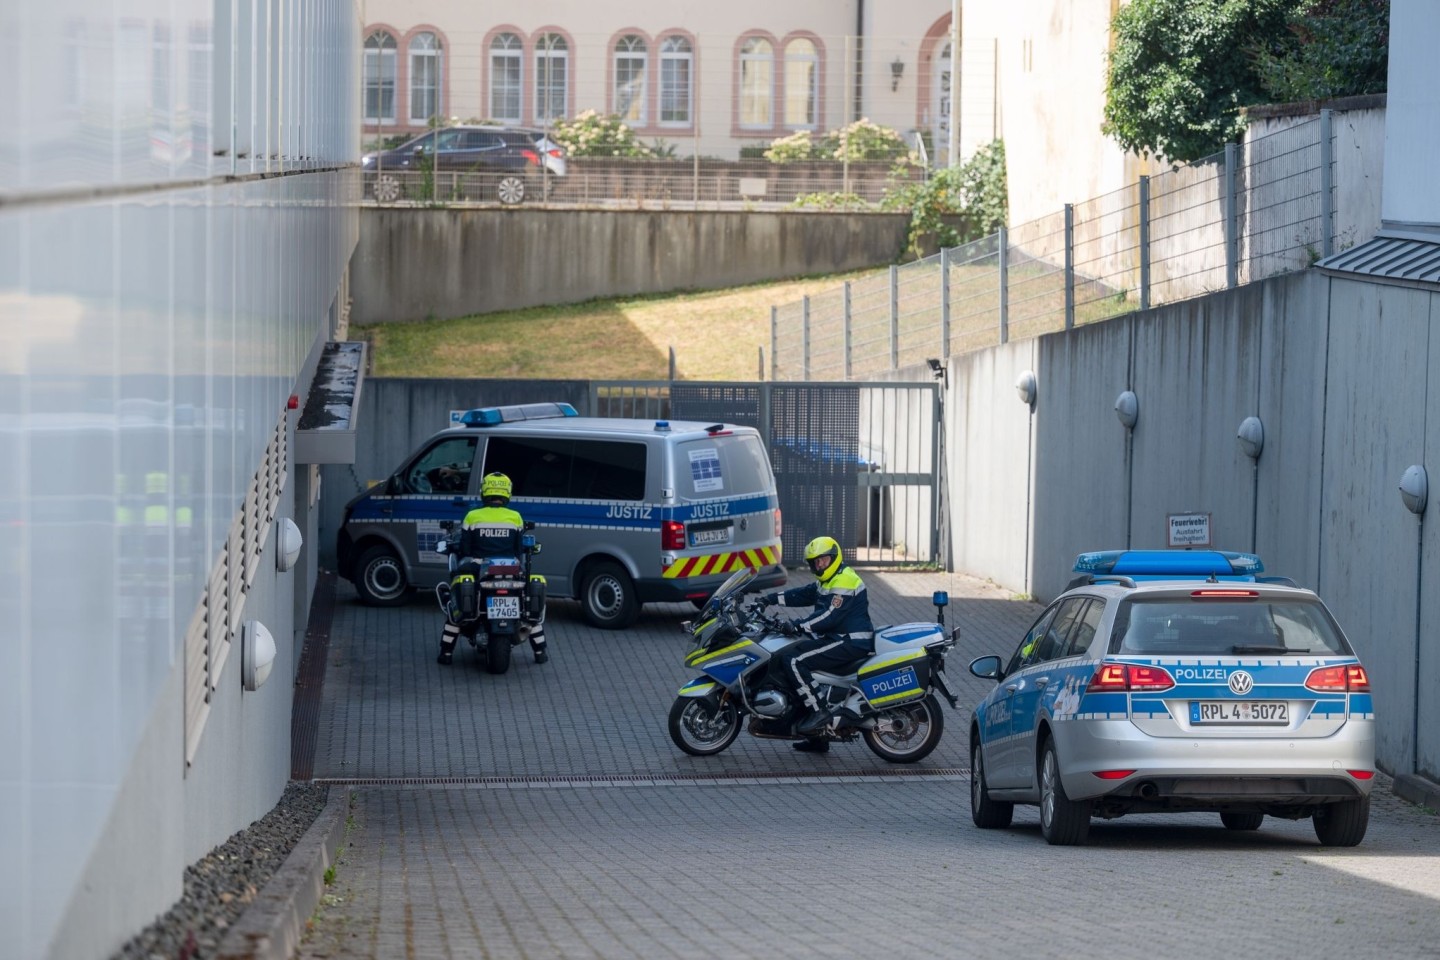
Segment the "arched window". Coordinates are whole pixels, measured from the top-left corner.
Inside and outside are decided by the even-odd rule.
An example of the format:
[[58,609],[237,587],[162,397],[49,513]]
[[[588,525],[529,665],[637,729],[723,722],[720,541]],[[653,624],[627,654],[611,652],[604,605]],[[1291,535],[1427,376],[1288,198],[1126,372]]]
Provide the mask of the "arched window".
[[440,99],[442,72],[442,52],[440,42],[434,33],[425,32],[415,35],[409,45],[409,80],[410,124],[425,124],[442,113]]
[[644,38],[636,35],[627,35],[617,41],[614,51],[614,87],[612,111],[628,123],[643,126],[646,122],[647,47]]
[[768,128],[773,125],[774,58],[772,45],[767,39],[752,36],[743,41],[740,51],[740,127]]
[[522,121],[523,45],[521,39],[513,33],[501,33],[491,41],[489,71],[490,95],[489,115],[492,119],[517,123]]
[[784,123],[787,127],[799,129],[811,129],[817,127],[819,58],[814,42],[808,39],[795,38],[786,45],[784,55]]
[[951,107],[951,79],[952,59],[951,44],[946,42],[935,57],[935,67],[932,73],[934,87],[931,94],[932,115],[935,119],[932,129],[935,159],[939,162],[944,152],[943,162],[947,164],[951,162],[948,152]]
[[535,49],[536,75],[536,96],[535,121],[542,124],[568,116],[567,90],[568,70],[568,45],[564,37],[558,34],[543,34],[537,41]]
[[363,60],[363,97],[365,122],[373,124],[395,123],[395,101],[397,41],[394,36],[382,29],[369,34],[364,43]]
[[693,101],[693,49],[689,40],[681,36],[672,35],[664,38],[660,45],[660,124],[672,126],[688,126],[692,123]]

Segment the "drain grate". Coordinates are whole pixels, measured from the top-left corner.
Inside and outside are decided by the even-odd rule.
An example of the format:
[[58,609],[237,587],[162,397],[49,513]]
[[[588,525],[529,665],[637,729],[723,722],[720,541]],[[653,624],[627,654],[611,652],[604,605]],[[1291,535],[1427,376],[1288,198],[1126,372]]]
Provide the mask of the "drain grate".
[[480,776],[465,777],[315,778],[314,783],[341,786],[571,786],[578,787],[599,785],[638,786],[677,784],[748,784],[765,782],[840,781],[852,782],[895,779],[946,780],[970,777],[968,768],[927,768],[923,769],[860,769],[856,770],[733,772],[706,774],[612,774]]

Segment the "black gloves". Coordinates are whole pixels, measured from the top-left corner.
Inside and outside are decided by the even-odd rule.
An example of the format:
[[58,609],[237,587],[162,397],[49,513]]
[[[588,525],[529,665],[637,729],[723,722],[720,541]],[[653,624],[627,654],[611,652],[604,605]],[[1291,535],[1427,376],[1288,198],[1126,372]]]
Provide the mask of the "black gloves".
[[772,592],[762,595],[758,599],[759,604],[766,607],[780,604],[780,594]]

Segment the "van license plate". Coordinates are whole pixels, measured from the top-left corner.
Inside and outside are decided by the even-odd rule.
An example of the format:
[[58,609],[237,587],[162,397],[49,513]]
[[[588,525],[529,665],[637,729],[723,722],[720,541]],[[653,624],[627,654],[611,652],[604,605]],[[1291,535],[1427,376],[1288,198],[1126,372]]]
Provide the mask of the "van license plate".
[[520,615],[520,598],[516,596],[492,596],[487,598],[487,616],[492,619],[518,619]]
[[698,546],[729,543],[731,536],[731,528],[727,526],[722,528],[699,530],[691,530],[690,535],[691,546]]
[[1227,723],[1250,724],[1288,724],[1288,702],[1250,701],[1196,701],[1191,703],[1190,716],[1192,724],[1223,724]]

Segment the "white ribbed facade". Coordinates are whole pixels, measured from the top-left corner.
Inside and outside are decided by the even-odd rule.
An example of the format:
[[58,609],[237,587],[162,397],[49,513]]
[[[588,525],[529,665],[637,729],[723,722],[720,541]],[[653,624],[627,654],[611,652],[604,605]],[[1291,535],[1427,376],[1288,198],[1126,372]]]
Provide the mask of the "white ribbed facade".
[[[292,572],[276,570],[274,522],[290,516],[312,540],[310,469],[288,459],[297,413],[285,411],[290,394],[304,395],[318,349],[344,321],[345,268],[356,237],[353,162],[358,149],[360,5],[352,0],[2,0],[0,9],[0,197],[0,664],[0,958],[107,956],[179,899],[184,867],[273,808],[289,777],[291,683],[315,570],[311,543]],[[253,693],[242,691],[238,627],[251,618],[266,624],[279,646],[271,681]],[[231,559],[223,623],[213,602],[215,571],[225,555]]]

